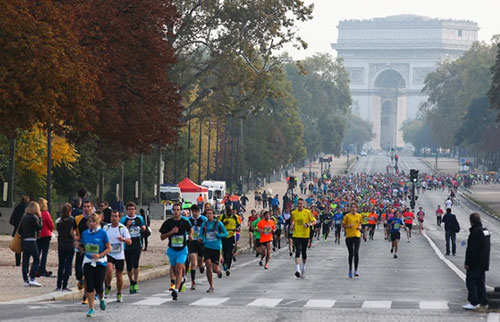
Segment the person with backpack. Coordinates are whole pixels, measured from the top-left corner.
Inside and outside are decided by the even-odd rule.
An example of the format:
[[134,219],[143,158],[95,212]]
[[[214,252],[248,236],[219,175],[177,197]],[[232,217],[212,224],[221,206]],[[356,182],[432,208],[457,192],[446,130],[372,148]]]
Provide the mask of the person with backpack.
[[200,227],[200,233],[198,236],[198,242],[203,243],[203,256],[205,260],[206,274],[210,286],[206,293],[214,293],[214,287],[212,271],[217,274],[218,278],[222,278],[222,273],[219,266],[220,254],[222,247],[222,238],[226,238],[228,236],[228,232],[222,222],[214,219],[214,213],[212,209],[207,209],[206,214],[207,220],[202,223]]
[[446,252],[446,255],[450,255],[450,241],[452,248],[451,246],[452,255],[455,256],[456,252],[456,235],[460,230],[460,226],[457,220],[455,215],[451,213],[451,208],[446,208],[446,214],[443,216],[442,221],[444,223],[445,227]]

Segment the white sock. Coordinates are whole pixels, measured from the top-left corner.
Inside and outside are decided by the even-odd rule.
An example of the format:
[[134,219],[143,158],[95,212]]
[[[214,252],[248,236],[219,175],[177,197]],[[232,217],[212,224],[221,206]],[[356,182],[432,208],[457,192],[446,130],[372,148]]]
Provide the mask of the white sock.
[[300,264],[296,264],[296,271],[299,272],[301,271],[300,267],[301,265]]
[[305,273],[306,268],[306,264],[303,264],[303,268],[302,268]]

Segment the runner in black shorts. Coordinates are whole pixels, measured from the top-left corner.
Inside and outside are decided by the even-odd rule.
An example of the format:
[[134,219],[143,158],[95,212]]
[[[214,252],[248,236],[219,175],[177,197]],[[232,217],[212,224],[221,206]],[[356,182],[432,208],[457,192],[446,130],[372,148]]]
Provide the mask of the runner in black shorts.
[[188,218],[190,222],[193,230],[193,240],[189,240],[187,244],[188,246],[188,252],[189,254],[188,259],[190,263],[190,271],[192,282],[191,286],[191,290],[196,290],[196,284],[195,280],[196,276],[196,268],[199,267],[200,273],[204,272],[203,258],[204,254],[203,248],[204,248],[202,243],[198,242],[198,238],[200,234],[200,228],[203,223],[207,220],[205,216],[200,215],[200,210],[197,204],[191,207],[191,217]]

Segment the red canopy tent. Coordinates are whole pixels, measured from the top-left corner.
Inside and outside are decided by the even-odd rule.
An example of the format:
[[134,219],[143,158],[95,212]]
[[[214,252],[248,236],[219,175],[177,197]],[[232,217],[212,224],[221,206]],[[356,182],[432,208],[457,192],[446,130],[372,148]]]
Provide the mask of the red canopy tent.
[[195,193],[208,192],[208,188],[198,185],[186,177],[186,178],[179,182],[178,186],[181,190],[181,192],[186,193]]

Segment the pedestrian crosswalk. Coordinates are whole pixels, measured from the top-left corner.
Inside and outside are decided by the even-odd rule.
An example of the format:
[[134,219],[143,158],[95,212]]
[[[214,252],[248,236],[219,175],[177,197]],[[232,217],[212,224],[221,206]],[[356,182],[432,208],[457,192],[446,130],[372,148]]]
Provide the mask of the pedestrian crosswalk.
[[447,301],[430,301],[426,300],[418,301],[412,301],[398,300],[394,301],[386,300],[347,300],[325,299],[294,299],[272,298],[241,298],[219,297],[186,298],[180,296],[178,301],[172,301],[170,294],[166,292],[144,297],[138,301],[131,302],[131,297],[126,301],[132,305],[145,306],[180,305],[188,305],[194,307],[238,306],[262,308],[292,307],[332,309],[339,308],[372,309],[408,309],[431,310],[448,310],[454,307],[459,308],[461,303],[451,303]]

